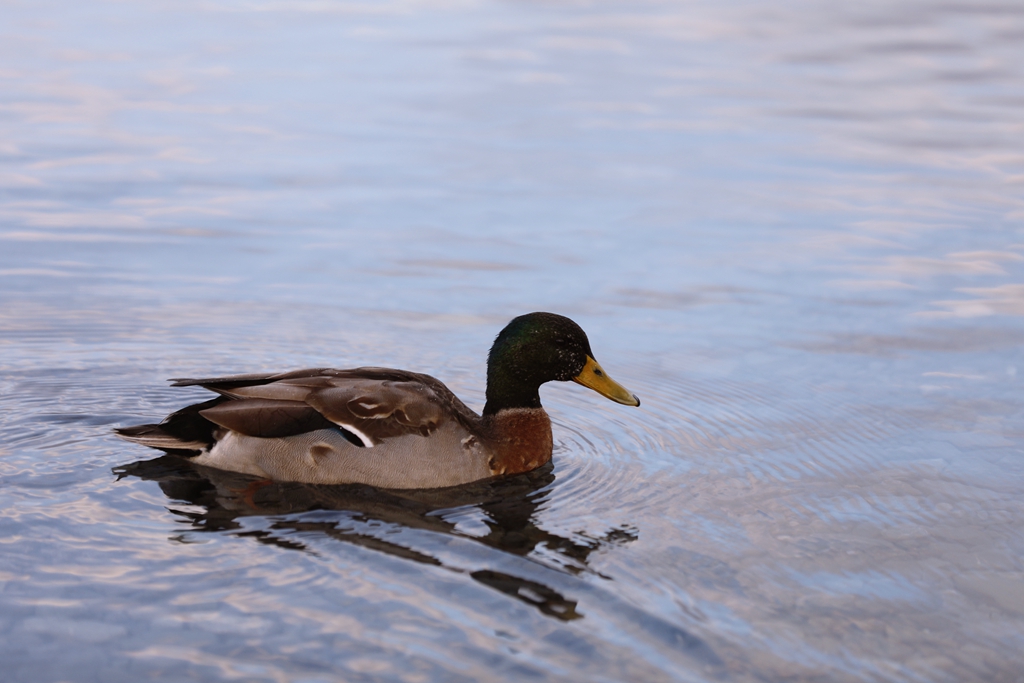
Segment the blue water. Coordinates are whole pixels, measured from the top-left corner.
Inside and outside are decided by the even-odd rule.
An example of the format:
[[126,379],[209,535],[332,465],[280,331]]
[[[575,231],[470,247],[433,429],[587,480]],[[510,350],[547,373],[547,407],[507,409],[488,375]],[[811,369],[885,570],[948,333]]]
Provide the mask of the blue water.
[[[609,2],[49,2],[39,0],[0,7],[0,658],[8,681],[244,680],[249,681],[1024,681],[1024,250],[1024,7],[1013,3]],[[555,423],[555,463],[534,475],[433,495],[283,484],[254,489],[246,478],[205,470],[113,438],[112,427],[154,421],[204,393],[166,387],[167,378],[373,363],[434,374],[477,410],[483,405],[485,351],[508,319],[531,310],[555,310],[582,324],[603,367],[644,401],[634,411],[572,385],[545,386],[541,396]]]

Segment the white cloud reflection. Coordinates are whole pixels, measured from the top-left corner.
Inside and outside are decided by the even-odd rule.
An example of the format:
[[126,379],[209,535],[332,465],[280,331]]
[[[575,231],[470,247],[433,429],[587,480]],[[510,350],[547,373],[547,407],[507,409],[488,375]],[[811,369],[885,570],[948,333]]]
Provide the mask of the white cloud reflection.
[[933,305],[946,310],[920,312],[919,316],[934,318],[971,318],[997,315],[1024,316],[1024,284],[1007,284],[986,288],[963,288],[956,290],[976,297],[971,299],[934,301]]

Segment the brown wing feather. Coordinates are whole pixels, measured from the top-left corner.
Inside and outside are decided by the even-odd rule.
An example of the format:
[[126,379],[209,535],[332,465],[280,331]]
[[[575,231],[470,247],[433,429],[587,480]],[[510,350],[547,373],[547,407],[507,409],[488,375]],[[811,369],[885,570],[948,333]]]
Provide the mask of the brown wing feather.
[[428,436],[447,419],[453,419],[470,429],[480,419],[440,381],[428,375],[386,368],[367,367],[347,370],[310,369],[274,374],[252,374],[215,378],[174,380],[174,386],[201,386],[231,399],[201,414],[215,424],[253,436],[285,436],[336,424],[356,428],[376,443],[384,439],[412,433]]
[[328,419],[336,423],[354,426],[375,441],[412,433],[428,436],[447,419],[442,403],[430,388],[420,383],[367,380],[348,381],[338,380],[334,386],[312,391],[307,399],[307,403],[315,408]]
[[292,401],[280,401],[260,399],[240,399],[227,401],[211,408],[199,411],[203,417],[220,426],[250,436],[268,438],[284,437],[320,429],[331,428],[335,426],[315,409],[303,403]]
[[258,373],[229,376],[217,378],[201,378],[197,379],[179,378],[171,380],[173,387],[198,386],[220,393],[236,388],[241,387],[261,385],[286,379],[318,376],[324,373],[335,372],[330,369],[320,368],[305,369],[281,373]]

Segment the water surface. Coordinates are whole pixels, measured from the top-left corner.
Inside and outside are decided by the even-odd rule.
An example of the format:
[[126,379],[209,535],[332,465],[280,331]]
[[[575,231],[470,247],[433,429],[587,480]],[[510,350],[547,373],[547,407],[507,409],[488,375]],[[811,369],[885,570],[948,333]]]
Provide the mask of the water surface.
[[[1024,8],[1012,3],[867,2],[848,7],[805,2],[187,2],[35,2],[3,4],[0,25],[0,651],[7,680],[483,681],[1024,681],[1024,416],[1018,376],[1024,338]],[[509,318],[535,309],[562,312],[582,324],[604,368],[644,400],[638,411],[613,404],[575,385],[546,386],[541,396],[555,423],[555,463],[527,476],[449,491],[396,494],[358,487],[261,486],[115,440],[111,428],[157,419],[204,393],[166,387],[166,378],[325,366],[389,365],[435,374],[478,410],[483,403],[485,351]]]

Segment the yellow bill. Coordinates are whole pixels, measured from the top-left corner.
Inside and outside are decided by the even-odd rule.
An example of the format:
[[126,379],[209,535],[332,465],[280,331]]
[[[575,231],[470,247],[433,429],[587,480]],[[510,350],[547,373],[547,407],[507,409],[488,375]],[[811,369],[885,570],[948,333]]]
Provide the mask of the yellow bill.
[[596,361],[588,355],[584,369],[572,380],[593,390],[606,397],[618,403],[635,407],[640,405],[640,400],[633,394],[609,377]]

